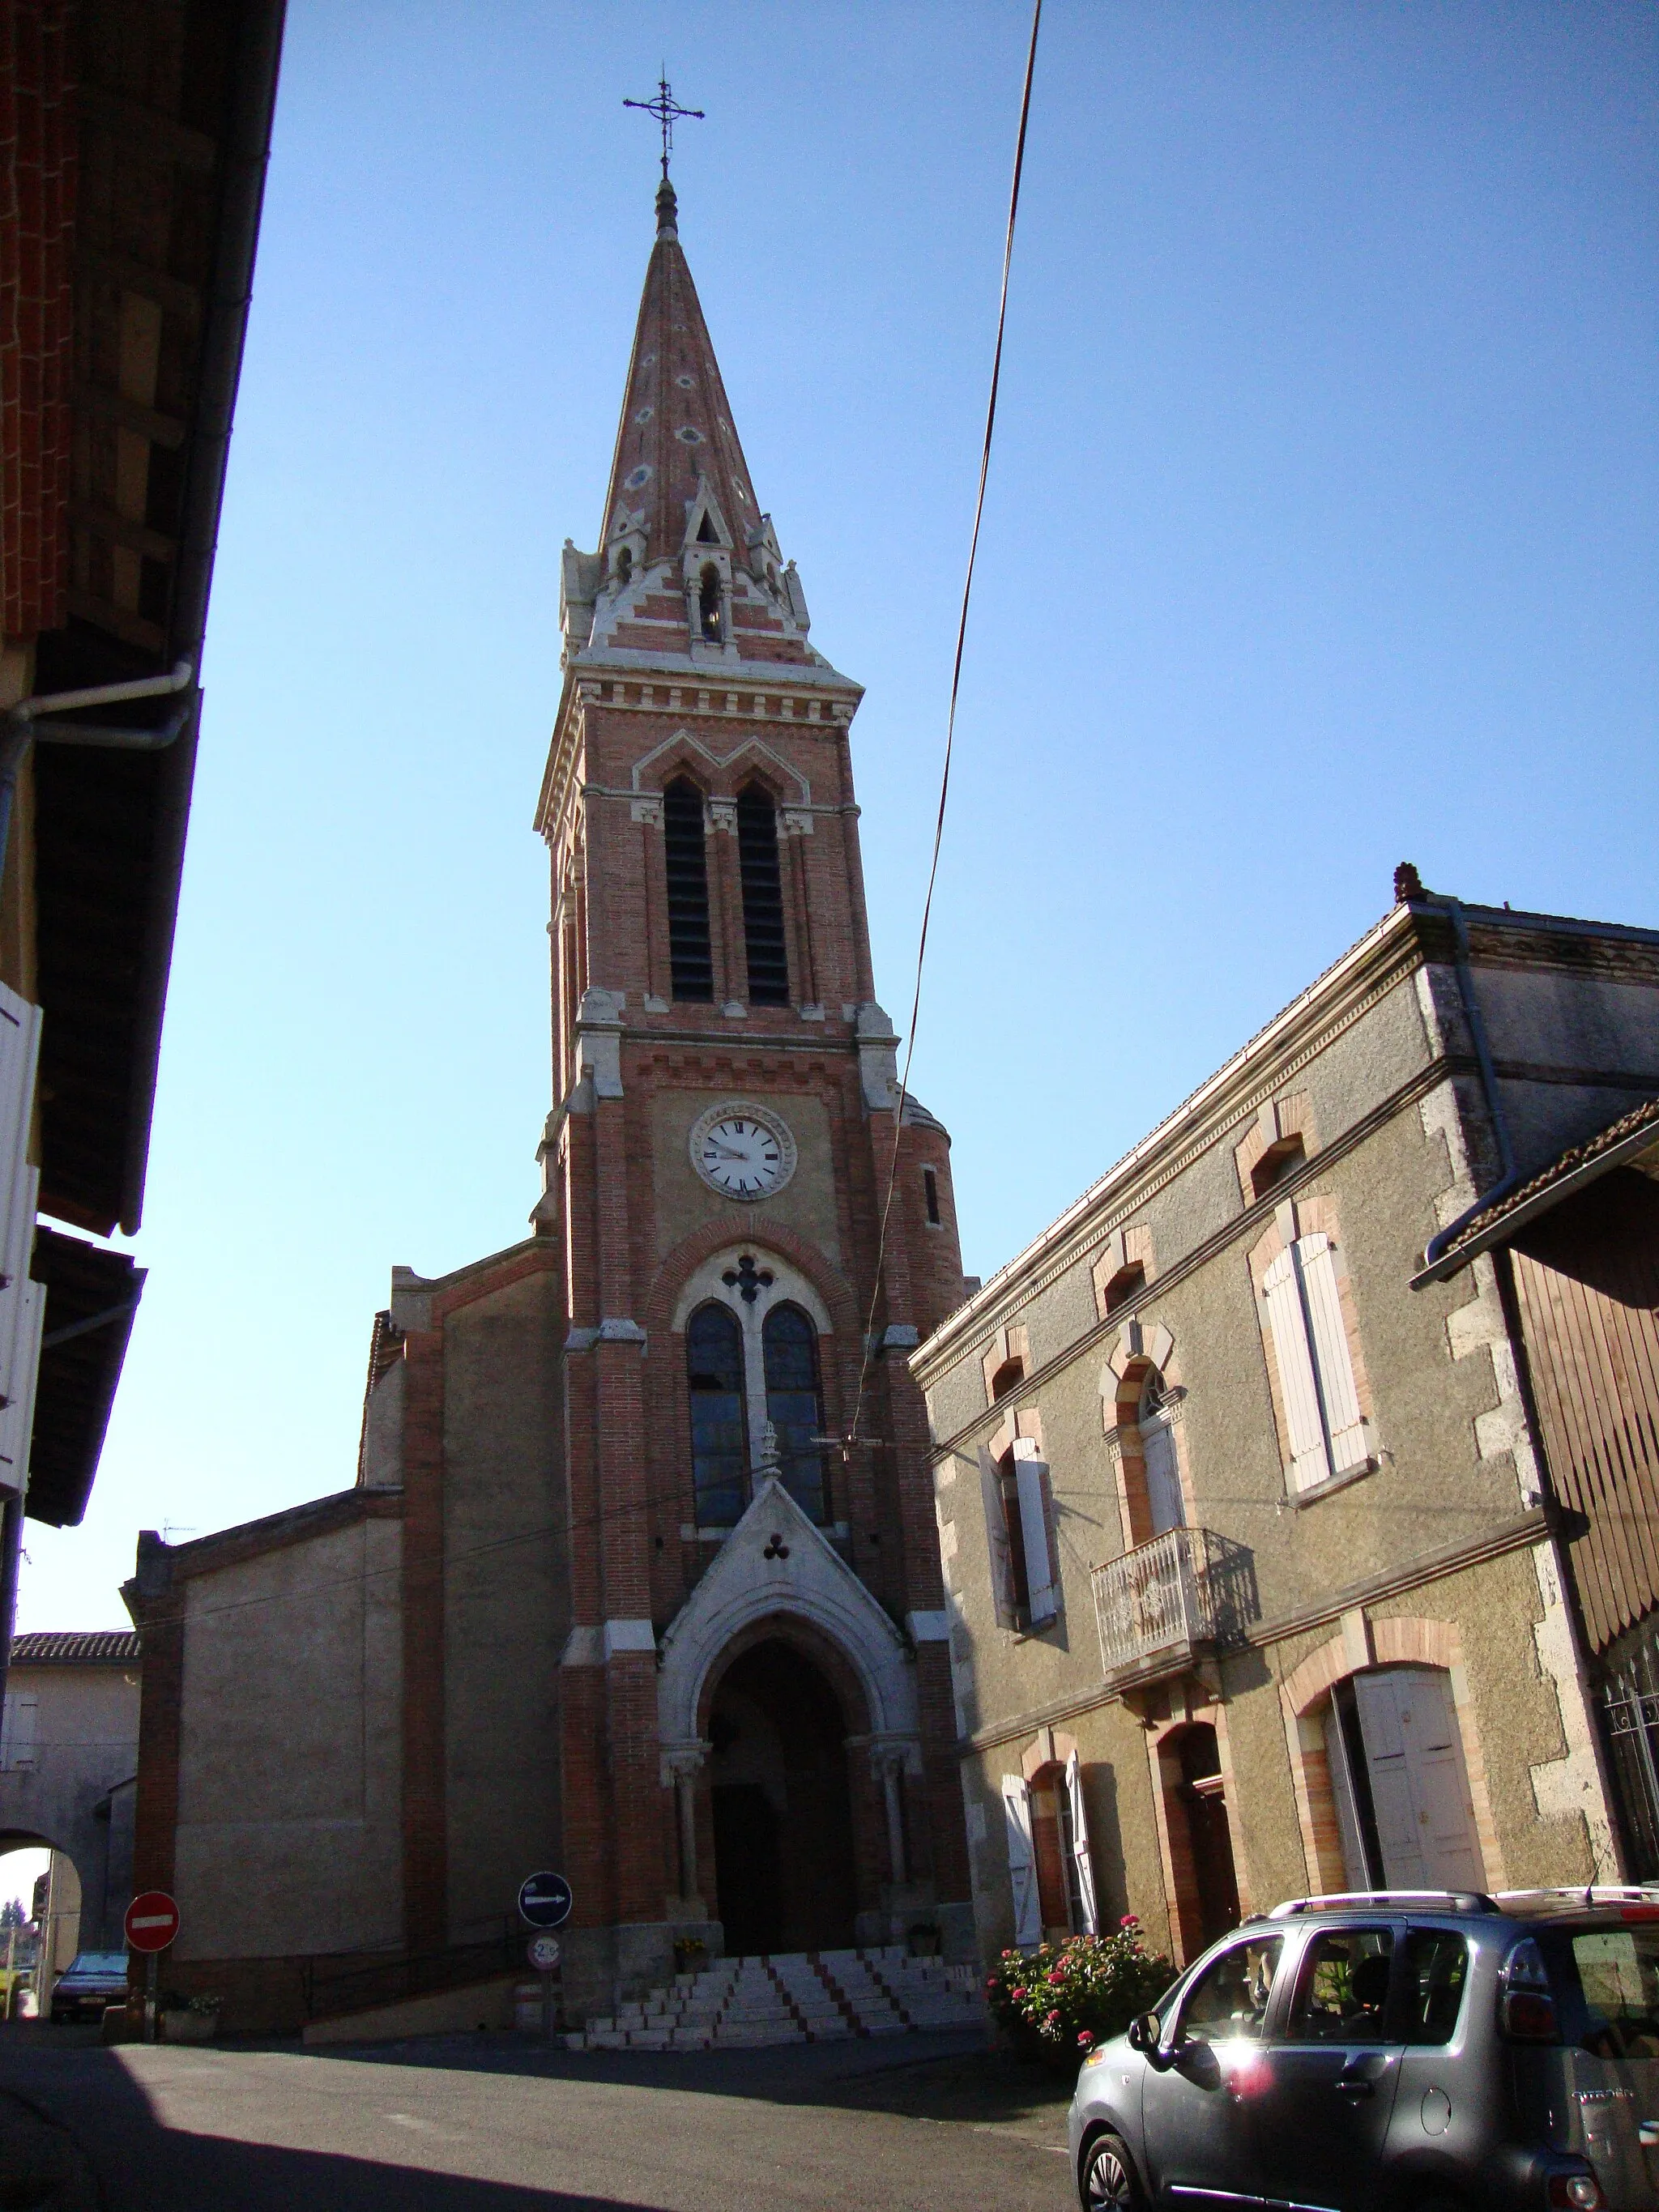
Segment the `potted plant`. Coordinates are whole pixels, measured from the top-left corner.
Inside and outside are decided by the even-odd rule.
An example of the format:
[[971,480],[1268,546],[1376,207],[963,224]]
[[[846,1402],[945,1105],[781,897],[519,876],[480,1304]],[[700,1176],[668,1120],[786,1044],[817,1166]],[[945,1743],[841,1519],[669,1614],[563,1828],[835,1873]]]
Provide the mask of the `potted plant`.
[[1004,1951],[986,1982],[986,1996],[993,2018],[1017,2055],[1072,2074],[1095,2045],[1122,2033],[1134,2016],[1148,2009],[1176,1978],[1172,1960],[1145,1948],[1136,1916],[1126,1915],[1111,1934],[1074,1937],[1057,1945],[1044,1942],[1030,1952]]
[[204,2043],[216,2039],[222,2001],[218,1996],[198,1995],[185,1999],[175,1994],[163,1999],[161,2015],[161,2040],[168,2043]]
[[677,1974],[696,1973],[707,1962],[707,1945],[702,1938],[693,1936],[684,1936],[674,1939],[672,1947]]

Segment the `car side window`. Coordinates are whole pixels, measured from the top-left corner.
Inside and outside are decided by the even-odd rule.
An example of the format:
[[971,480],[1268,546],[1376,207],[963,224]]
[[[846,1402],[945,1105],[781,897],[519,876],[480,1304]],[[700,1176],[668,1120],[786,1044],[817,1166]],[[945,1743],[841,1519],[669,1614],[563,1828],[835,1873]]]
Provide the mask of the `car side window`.
[[1403,1948],[1400,2008],[1401,2026],[1399,2039],[1412,2045],[1436,2045],[1449,2043],[1455,2029],[1468,1976],[1468,1954],[1466,1940],[1451,1930],[1415,1929],[1407,1934]]
[[1381,1928],[1321,1931],[1309,1942],[1304,1956],[1285,2035],[1292,2042],[1382,2043],[1386,2039],[1385,2023],[1394,1939],[1391,1929]]
[[1213,1960],[1190,1988],[1181,2010],[1180,2039],[1206,2043],[1260,2038],[1284,1938],[1275,1935],[1235,1945]]

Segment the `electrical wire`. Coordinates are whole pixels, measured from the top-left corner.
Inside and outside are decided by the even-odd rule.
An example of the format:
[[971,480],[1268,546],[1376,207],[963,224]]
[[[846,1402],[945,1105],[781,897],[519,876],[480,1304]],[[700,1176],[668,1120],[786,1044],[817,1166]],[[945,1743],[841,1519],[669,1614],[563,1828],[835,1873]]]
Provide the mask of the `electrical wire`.
[[953,755],[954,737],[968,621],[985,503],[997,410],[1007,313],[1011,270],[1042,12],[1042,0],[1034,0],[1008,207],[997,326],[975,502],[956,639],[938,805],[917,951],[915,988],[903,1066],[895,1109],[894,1132],[859,1383],[848,1445],[856,1443],[873,1358],[876,1315],[883,1297],[883,1273],[897,1175],[905,1105],[909,1098],[909,1078],[915,1043],[931,915],[940,857]]

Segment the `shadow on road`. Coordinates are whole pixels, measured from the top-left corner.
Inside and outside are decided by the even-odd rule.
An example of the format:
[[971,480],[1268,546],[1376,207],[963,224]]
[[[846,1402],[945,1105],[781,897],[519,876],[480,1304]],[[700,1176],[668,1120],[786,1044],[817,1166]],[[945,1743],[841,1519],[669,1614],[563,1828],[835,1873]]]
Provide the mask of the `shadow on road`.
[[[0,2046],[0,2069],[8,2094],[0,2093],[0,2203],[27,2204],[45,2212],[96,2206],[115,2212],[655,2212],[640,2203],[460,2177],[374,2160],[270,2146],[171,2129],[155,2116],[143,2091],[112,2051],[85,2045],[53,2048],[8,2037]],[[86,2171],[46,2172],[37,2159],[43,2120],[75,2138]],[[23,2194],[8,2193],[9,2167],[27,2160],[48,2193],[21,2174]]]
[[571,2052],[517,2035],[481,2033],[331,2047],[311,2054],[338,2061],[526,2076],[888,2112],[901,2116],[981,2124],[1030,2123],[1045,2135],[1062,2135],[1072,2083],[988,2046],[981,2031],[972,2030],[726,2052]]

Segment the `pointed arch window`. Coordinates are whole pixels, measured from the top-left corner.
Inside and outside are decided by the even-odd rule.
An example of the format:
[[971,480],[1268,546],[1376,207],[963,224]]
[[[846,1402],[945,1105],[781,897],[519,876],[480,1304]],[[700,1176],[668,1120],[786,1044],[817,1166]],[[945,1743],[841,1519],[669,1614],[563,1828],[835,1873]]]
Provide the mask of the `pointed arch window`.
[[826,1516],[823,1451],[816,1440],[823,1434],[823,1419],[818,1368],[817,1331],[810,1317],[797,1306],[784,1303],[768,1313],[762,1333],[768,1421],[772,1431],[781,1480],[812,1521],[822,1524]]
[[738,831],[750,1002],[761,1005],[787,1005],[789,1001],[789,983],[775,803],[765,788],[750,785],[740,793],[737,802]]
[[704,565],[701,572],[698,599],[700,630],[704,641],[718,643],[723,640],[723,620],[721,579],[717,566],[711,562]]
[[710,940],[703,797],[697,787],[684,777],[671,783],[664,792],[664,828],[672,993],[675,1000],[709,1002],[713,998],[713,971]]
[[687,1325],[686,1343],[696,1515],[699,1527],[730,1528],[738,1522],[747,1502],[748,1428],[742,1331],[734,1314],[725,1305],[711,1303],[698,1309]]

